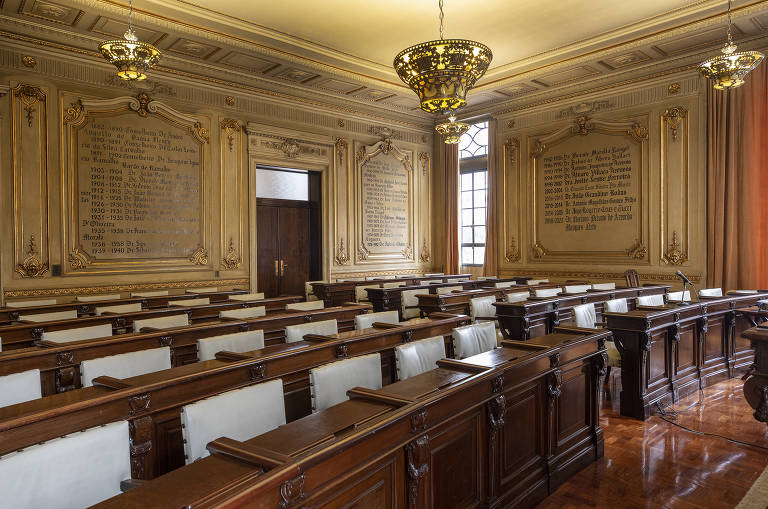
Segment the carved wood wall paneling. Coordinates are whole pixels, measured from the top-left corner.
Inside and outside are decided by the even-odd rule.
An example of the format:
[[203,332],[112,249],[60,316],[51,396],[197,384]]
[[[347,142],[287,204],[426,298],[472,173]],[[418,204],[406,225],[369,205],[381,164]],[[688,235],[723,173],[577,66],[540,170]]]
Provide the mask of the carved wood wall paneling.
[[335,152],[334,162],[335,188],[334,226],[335,230],[335,250],[334,261],[336,265],[347,265],[351,262],[350,247],[352,236],[352,229],[350,213],[350,205],[352,201],[351,154],[350,142],[344,138],[337,138],[334,144]]
[[419,255],[418,259],[422,264],[430,263],[432,259],[431,249],[432,243],[432,221],[431,217],[432,205],[432,172],[431,155],[427,152],[420,152],[418,156],[418,185],[419,205],[418,209],[419,213],[419,226],[421,243],[419,245]]
[[19,83],[11,89],[11,142],[13,173],[13,265],[16,276],[23,278],[40,278],[50,274],[48,208],[49,204],[48,187],[48,118],[47,101],[48,95],[45,89],[34,85]]
[[521,238],[522,224],[522,202],[520,192],[522,188],[523,176],[520,170],[520,139],[514,135],[503,140],[502,163],[502,194],[501,198],[502,208],[502,246],[504,250],[504,260],[508,263],[517,263],[521,258],[519,244]]
[[243,129],[241,124],[238,120],[231,118],[222,118],[219,123],[220,133],[219,149],[221,154],[220,163],[220,207],[219,246],[221,254],[220,266],[224,270],[237,270],[242,266],[244,253],[246,246],[245,239],[244,224],[247,219],[245,205],[247,198],[247,179],[243,167]]
[[690,170],[689,159],[690,125],[689,111],[683,106],[675,106],[666,109],[661,115],[660,122],[660,190],[661,194],[660,207],[660,235],[661,259],[664,263],[677,266],[685,264],[688,260],[689,232],[689,216]]

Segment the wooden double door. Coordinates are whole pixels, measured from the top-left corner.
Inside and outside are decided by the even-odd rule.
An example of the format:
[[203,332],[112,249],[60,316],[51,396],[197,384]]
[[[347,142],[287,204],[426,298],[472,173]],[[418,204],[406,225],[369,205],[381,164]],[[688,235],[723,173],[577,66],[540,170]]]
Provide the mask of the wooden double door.
[[301,201],[257,198],[257,280],[259,292],[264,292],[266,297],[274,297],[280,295],[303,295],[305,291],[305,282],[320,279],[321,271],[320,215],[319,202]]

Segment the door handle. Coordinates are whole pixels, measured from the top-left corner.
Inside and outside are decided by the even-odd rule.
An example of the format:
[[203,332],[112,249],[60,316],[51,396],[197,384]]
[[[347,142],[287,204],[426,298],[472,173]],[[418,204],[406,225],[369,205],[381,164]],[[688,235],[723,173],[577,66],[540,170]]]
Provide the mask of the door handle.
[[287,264],[283,261],[285,260],[280,260],[280,276],[282,276],[284,275],[285,267],[287,267]]
[[278,260],[276,259],[274,260],[275,268],[275,275],[276,277],[279,276],[278,264]]

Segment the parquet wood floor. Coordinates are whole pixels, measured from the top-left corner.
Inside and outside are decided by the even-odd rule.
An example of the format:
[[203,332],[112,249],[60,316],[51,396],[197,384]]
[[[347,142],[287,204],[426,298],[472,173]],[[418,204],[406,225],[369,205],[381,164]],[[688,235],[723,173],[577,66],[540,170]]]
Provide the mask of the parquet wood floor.
[[[608,385],[604,385],[601,420],[605,441],[605,454],[603,459],[591,465],[572,478],[539,505],[538,509],[564,509],[588,507],[617,509],[648,508],[734,508],[768,464],[768,450],[734,443],[719,437],[702,436],[682,429],[654,415],[645,422],[623,417],[619,413],[620,374],[614,372]],[[675,422],[701,432],[713,433],[768,448],[768,426],[753,419],[751,409],[744,399],[741,379],[734,379],[711,386],[680,401],[672,408],[679,413]]]

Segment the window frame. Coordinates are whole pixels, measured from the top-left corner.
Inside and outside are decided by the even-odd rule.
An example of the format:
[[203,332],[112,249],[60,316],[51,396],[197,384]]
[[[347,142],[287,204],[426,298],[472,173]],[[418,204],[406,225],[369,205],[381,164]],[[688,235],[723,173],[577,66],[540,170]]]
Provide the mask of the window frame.
[[[466,267],[483,267],[485,260],[485,253],[481,263],[476,263],[474,249],[479,247],[486,248],[487,244],[487,236],[485,242],[481,243],[475,242],[475,228],[482,226],[487,234],[487,214],[488,180],[487,157],[486,155],[461,160],[460,164],[459,179],[459,230],[460,240],[459,244],[460,254],[460,265]],[[468,174],[472,174],[472,188],[470,192],[472,199],[472,207],[463,207],[462,197],[462,193],[466,192],[461,185],[462,177]],[[484,207],[479,207],[475,205],[475,191],[485,191],[486,195],[486,202]],[[463,247],[471,247],[473,250],[473,263],[464,263],[463,252]],[[486,211],[484,224],[475,224],[475,211],[480,208],[487,210]],[[485,174],[485,188],[476,188],[474,175],[481,172]],[[464,243],[463,229],[467,227],[472,228],[472,243]],[[468,225],[463,224],[463,212],[466,210],[472,210],[472,223]]]

